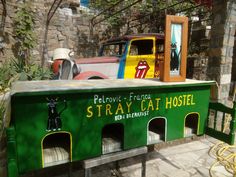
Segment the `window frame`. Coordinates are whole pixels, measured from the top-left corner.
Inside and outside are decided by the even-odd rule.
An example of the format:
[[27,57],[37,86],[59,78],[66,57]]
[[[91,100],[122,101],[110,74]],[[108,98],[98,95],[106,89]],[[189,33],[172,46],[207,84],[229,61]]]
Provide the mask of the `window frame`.
[[[161,65],[161,78],[160,76],[161,81],[168,82],[172,82],[185,81],[186,77],[186,67],[187,53],[188,33],[188,19],[187,17],[179,16],[168,15],[166,16],[165,35],[165,41],[164,50],[165,48],[164,55],[164,60]],[[179,75],[171,75],[170,71],[171,67],[170,65],[171,59],[171,25],[174,24],[180,24],[182,25],[181,30],[181,51],[180,56]]]

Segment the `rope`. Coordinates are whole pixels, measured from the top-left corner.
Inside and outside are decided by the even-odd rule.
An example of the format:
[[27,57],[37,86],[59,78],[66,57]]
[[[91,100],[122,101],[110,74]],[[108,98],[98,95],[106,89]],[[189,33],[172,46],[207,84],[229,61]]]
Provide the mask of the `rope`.
[[209,155],[215,159],[215,161],[211,166],[209,170],[209,173],[211,177],[216,177],[213,172],[215,167],[219,166],[223,166],[227,172],[231,174],[235,177],[236,177],[236,146],[234,145],[229,145],[223,142],[220,142],[216,144],[209,150]]

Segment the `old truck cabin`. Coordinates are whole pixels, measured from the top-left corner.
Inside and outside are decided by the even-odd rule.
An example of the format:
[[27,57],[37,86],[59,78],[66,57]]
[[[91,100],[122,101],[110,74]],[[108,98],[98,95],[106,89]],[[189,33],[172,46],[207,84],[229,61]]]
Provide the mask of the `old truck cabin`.
[[[91,58],[80,58],[75,60],[75,62],[68,60],[64,60],[61,69],[61,74],[60,79],[66,79],[66,78],[79,80],[99,78],[155,78],[159,77],[160,73],[160,69],[159,62],[164,59],[164,35],[155,33],[146,34],[128,35],[122,37],[111,39],[103,43],[99,52],[99,56]],[[59,63],[55,60],[54,66]],[[80,68],[75,71],[77,66]],[[74,74],[69,75],[70,72]]]

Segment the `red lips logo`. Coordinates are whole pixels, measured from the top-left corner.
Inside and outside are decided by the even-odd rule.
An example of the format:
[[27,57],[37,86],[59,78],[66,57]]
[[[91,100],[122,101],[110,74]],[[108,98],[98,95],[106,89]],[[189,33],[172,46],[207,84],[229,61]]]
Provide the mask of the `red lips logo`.
[[139,62],[136,68],[134,69],[136,69],[135,78],[145,78],[145,77],[147,73],[150,68],[147,62],[145,61],[139,61]]

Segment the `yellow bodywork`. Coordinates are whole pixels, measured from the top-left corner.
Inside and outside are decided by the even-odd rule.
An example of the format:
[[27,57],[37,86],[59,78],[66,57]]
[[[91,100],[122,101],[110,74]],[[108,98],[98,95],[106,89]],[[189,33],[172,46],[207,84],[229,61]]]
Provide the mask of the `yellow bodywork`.
[[141,55],[132,50],[132,45],[129,45],[128,50],[127,59],[126,57],[125,71],[124,78],[154,78],[155,68],[155,55],[156,51],[155,42],[155,38],[153,37],[145,37],[143,38],[133,39],[130,44],[135,41],[146,40],[152,40],[153,42],[152,54],[147,54]]

